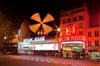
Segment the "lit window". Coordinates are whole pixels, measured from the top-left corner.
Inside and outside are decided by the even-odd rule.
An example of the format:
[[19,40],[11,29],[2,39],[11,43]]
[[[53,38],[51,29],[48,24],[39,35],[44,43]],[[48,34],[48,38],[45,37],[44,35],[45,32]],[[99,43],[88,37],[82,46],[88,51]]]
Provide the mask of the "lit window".
[[79,25],[79,28],[83,28],[83,24],[81,22]]
[[73,17],[73,21],[76,21],[77,20],[76,17]]
[[83,20],[83,16],[79,16],[79,20]]
[[95,42],[95,46],[99,46],[99,40],[96,40]]
[[91,37],[91,32],[88,32],[88,37]]
[[94,32],[95,36],[99,36],[99,31],[96,31]]
[[69,18],[68,17],[67,22],[71,22],[71,19]]
[[88,46],[92,46],[92,42],[90,41],[88,41]]

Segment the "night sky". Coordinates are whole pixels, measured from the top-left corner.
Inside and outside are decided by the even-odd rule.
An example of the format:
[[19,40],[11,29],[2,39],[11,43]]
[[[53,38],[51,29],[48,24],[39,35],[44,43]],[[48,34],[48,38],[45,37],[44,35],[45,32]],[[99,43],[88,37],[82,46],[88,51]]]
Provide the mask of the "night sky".
[[83,4],[84,0],[21,0],[23,1],[19,0],[1,0],[0,1],[2,1],[0,6],[1,6],[1,8],[3,11],[4,12],[9,16],[7,17],[12,17],[14,21],[15,18],[15,20],[18,19],[22,20],[25,19],[29,19],[31,15],[37,12],[41,12],[39,13],[43,16],[41,17],[44,18],[44,16],[47,12],[48,13],[52,14],[55,19],[55,22],[58,23],[59,21],[60,13],[62,9],[64,10],[68,10],[82,6],[83,6]]
[[[91,4],[93,8],[96,5],[97,5],[97,8],[100,4],[99,5],[100,1],[100,0],[0,0],[0,8],[3,12],[4,14],[5,12],[6,16],[14,22],[12,26],[12,27],[18,25],[20,25],[22,21],[26,19],[29,20],[30,20],[30,16],[34,14],[35,13],[39,12],[42,18],[43,19],[47,13],[49,13],[53,16],[55,20],[54,23],[57,25],[59,25],[60,17],[61,10],[66,11],[73,9],[78,8],[84,5],[82,4],[85,2],[86,2],[90,11],[92,10],[96,10],[97,9],[92,8],[91,10],[91,6]],[[92,5],[93,3],[94,5]],[[93,12],[89,12],[91,13]]]

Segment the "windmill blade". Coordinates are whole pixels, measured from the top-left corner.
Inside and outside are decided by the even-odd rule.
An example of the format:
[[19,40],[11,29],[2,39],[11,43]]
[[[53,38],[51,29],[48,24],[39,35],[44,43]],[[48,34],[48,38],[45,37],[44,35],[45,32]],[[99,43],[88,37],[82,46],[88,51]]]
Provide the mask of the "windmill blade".
[[36,22],[41,22],[41,18],[39,13],[36,13],[32,15],[31,18],[33,20],[38,21]]
[[54,19],[52,15],[48,14],[47,14],[43,21],[44,23],[52,21],[54,21]]
[[39,28],[41,24],[40,23],[38,24],[30,25],[29,27],[32,32],[36,33]]
[[53,30],[53,28],[45,24],[42,24],[43,29],[45,33],[46,34],[47,34]]

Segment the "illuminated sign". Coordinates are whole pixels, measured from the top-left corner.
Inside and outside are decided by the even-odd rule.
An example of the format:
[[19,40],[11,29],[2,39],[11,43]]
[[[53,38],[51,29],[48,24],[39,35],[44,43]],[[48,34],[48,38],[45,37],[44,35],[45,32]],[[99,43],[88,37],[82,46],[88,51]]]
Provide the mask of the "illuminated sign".
[[75,32],[75,26],[68,26],[66,29],[66,34],[68,35],[76,33]]
[[34,45],[24,45],[26,44],[22,45],[18,48],[21,50],[32,50],[33,46]]
[[22,44],[18,44],[18,50],[58,50],[58,44],[56,43],[52,44],[54,43],[50,44],[38,44],[30,45]]
[[82,36],[78,35],[80,36],[76,35],[66,35],[68,36],[61,37],[62,41],[64,40],[67,41],[85,41],[86,37],[85,39],[85,36]]
[[34,44],[33,49],[34,50],[58,50],[58,44]]
[[30,43],[32,40],[32,38],[28,38],[30,39],[24,39],[23,42],[26,43]]
[[77,51],[78,52],[82,51],[83,47],[84,42],[83,44],[83,42],[76,41],[72,42],[74,41],[70,42],[63,42],[61,43],[62,45],[63,50],[73,51]]
[[44,41],[45,39],[45,37],[36,37],[35,36],[34,41]]

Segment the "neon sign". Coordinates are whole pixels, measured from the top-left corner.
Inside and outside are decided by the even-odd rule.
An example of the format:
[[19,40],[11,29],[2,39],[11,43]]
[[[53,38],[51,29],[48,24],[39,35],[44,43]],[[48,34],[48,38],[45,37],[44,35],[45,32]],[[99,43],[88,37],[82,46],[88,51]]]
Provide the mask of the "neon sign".
[[85,41],[86,37],[85,39],[85,36],[82,36],[78,35],[80,36],[76,35],[69,35],[62,37],[62,40],[73,41]]
[[44,41],[45,39],[45,37],[36,37],[35,36],[34,41]]
[[66,34],[68,35],[76,33],[75,32],[75,26],[68,26],[66,29]]

